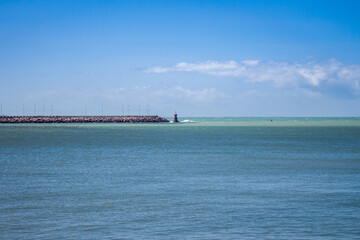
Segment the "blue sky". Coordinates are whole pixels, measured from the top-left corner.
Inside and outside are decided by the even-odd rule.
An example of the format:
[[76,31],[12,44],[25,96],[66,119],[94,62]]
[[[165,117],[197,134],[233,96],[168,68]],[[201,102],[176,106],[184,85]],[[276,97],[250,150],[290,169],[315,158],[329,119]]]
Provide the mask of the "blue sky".
[[170,116],[175,110],[182,116],[360,116],[360,24],[360,1],[48,1],[0,1],[0,102],[3,114],[35,114],[35,105],[37,114],[50,114],[51,104],[54,114],[84,114],[86,104],[87,114],[107,114],[139,114],[146,114],[149,108],[152,114]]

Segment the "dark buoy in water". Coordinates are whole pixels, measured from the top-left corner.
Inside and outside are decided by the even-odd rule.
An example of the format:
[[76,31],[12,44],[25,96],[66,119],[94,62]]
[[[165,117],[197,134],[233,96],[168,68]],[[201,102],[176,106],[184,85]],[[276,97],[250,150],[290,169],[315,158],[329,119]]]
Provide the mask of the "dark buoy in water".
[[174,118],[174,122],[173,120],[174,123],[179,122],[177,117],[177,113],[175,111]]

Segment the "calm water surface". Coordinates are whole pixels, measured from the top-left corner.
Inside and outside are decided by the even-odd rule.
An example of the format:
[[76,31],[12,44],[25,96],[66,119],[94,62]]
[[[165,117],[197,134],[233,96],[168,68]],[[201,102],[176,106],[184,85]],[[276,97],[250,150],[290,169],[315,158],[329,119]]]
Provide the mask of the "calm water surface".
[[319,118],[275,118],[272,122],[264,118],[191,118],[196,123],[166,124],[54,124],[0,125],[0,239],[233,239],[360,239],[360,118],[339,118],[335,119]]

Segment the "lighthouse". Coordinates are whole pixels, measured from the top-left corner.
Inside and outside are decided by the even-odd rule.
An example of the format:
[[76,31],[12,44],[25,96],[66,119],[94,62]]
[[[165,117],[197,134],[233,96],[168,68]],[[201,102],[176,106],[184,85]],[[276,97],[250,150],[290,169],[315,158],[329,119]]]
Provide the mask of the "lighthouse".
[[173,122],[176,123],[174,122],[179,122],[177,118],[177,113],[175,111],[174,118]]

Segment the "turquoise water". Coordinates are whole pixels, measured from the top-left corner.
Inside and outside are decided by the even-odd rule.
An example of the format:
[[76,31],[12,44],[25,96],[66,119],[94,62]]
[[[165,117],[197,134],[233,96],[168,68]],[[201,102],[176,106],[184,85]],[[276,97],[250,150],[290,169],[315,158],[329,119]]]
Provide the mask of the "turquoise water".
[[272,123],[269,118],[187,118],[195,123],[165,124],[36,124],[0,125],[0,239],[231,239],[360,239],[360,118],[274,118]]

